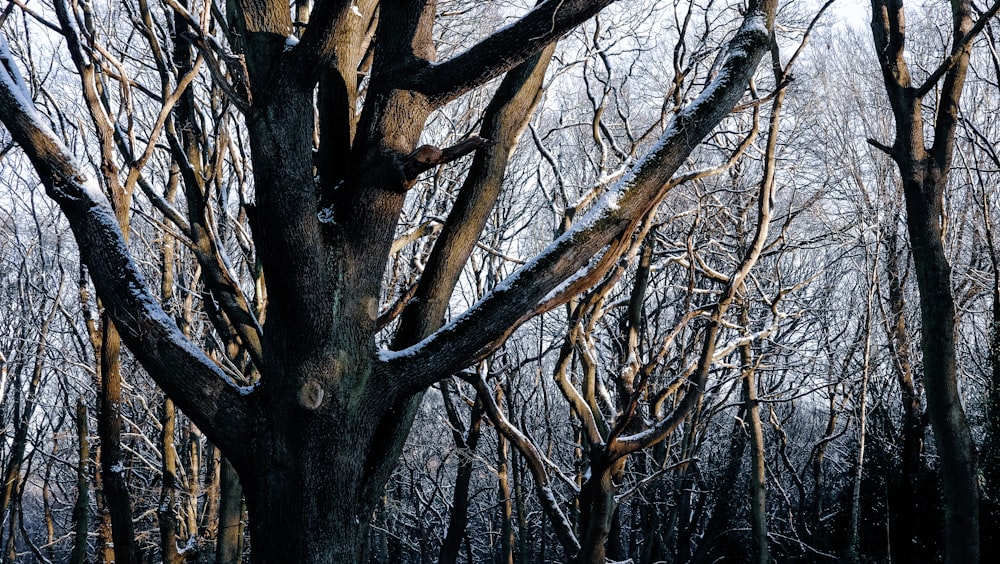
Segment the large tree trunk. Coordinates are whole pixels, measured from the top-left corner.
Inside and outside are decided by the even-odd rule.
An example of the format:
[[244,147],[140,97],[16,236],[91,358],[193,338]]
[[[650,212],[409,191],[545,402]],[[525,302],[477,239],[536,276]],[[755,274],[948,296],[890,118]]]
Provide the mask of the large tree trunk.
[[259,436],[268,439],[254,442],[252,461],[236,465],[250,517],[249,528],[252,541],[251,557],[255,563],[319,562],[360,563],[366,529],[381,495],[384,482],[371,472],[378,466],[377,461],[369,461],[367,455],[375,450],[373,416],[378,410],[370,399],[363,402],[355,418],[342,418],[333,423],[301,407],[287,413],[284,421],[261,422],[262,429]]
[[579,495],[580,515],[580,531],[579,538],[581,547],[577,560],[578,564],[604,564],[606,560],[606,543],[612,530],[618,504],[615,498],[617,488],[612,479],[616,469],[624,464],[623,458],[609,468],[604,460],[591,458],[590,477],[584,481]]
[[940,459],[944,500],[946,561],[950,563],[979,562],[979,526],[978,515],[979,497],[976,454],[970,428],[963,409],[957,383],[955,315],[955,306],[951,290],[951,269],[945,254],[941,221],[941,199],[947,178],[931,176],[922,182],[904,178],[910,236],[920,293],[922,327],[921,344],[923,355],[928,413]]

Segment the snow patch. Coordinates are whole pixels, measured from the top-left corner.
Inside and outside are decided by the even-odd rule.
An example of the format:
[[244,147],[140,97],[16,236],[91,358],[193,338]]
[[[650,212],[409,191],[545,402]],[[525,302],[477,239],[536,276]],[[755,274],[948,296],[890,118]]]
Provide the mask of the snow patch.
[[320,210],[317,214],[317,219],[322,223],[332,225],[336,223],[334,215],[334,211],[332,207],[328,207]]

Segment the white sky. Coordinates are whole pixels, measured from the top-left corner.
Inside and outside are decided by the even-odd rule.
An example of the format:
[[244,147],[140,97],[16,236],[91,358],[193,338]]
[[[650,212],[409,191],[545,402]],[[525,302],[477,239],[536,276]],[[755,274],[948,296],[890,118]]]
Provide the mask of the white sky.
[[871,3],[866,0],[836,0],[830,8],[838,25],[845,25],[853,27],[867,27],[870,23]]

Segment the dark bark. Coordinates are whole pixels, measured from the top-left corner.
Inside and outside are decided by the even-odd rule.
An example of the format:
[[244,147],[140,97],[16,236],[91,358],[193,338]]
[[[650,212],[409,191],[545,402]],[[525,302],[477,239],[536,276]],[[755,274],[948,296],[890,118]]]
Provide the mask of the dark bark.
[[625,459],[614,460],[609,467],[607,458],[592,452],[590,462],[590,477],[584,481],[578,499],[580,510],[580,550],[576,561],[580,564],[605,564],[607,549],[606,543],[611,532],[618,504],[615,498],[617,491],[613,478],[624,464]]
[[470,422],[466,430],[450,398],[450,386],[442,385],[449,422],[452,427],[457,449],[458,465],[454,487],[453,500],[446,533],[442,543],[439,558],[440,564],[454,564],[457,560],[463,541],[466,537],[466,528],[468,521],[468,512],[470,503],[469,492],[474,470],[474,455],[479,440],[484,413],[480,402],[475,403],[470,416]]
[[[739,479],[748,441],[748,433],[745,427],[746,407],[745,401],[733,422],[725,470],[713,489],[714,504],[701,541],[691,561],[697,563],[706,563],[713,562],[742,550],[744,543],[736,530],[739,525],[737,521],[738,511],[744,500],[733,493],[739,491]],[[652,557],[646,557],[643,562],[653,561]]]
[[897,233],[897,219],[895,215],[887,227],[886,247],[887,263],[886,271],[889,290],[889,345],[893,354],[896,379],[899,386],[903,417],[901,433],[902,447],[899,477],[894,481],[897,493],[894,497],[890,515],[892,554],[905,560],[915,561],[920,559],[919,524],[920,509],[919,480],[923,466],[921,461],[926,420],[922,412],[920,394],[912,368],[910,340],[906,322],[906,306],[903,287],[904,279],[899,267],[900,257],[909,256],[900,252]]
[[[919,292],[921,316],[921,341],[928,415],[940,457],[943,492],[945,536],[945,561],[949,563],[977,562],[979,558],[979,495],[976,452],[957,386],[955,304],[951,286],[951,269],[944,246],[943,201],[951,166],[959,103],[967,71],[971,39],[1000,5],[996,5],[974,25],[969,1],[952,1],[953,46],[950,54],[922,85],[913,85],[904,56],[905,27],[902,0],[873,0],[872,29],[880,65],[896,124],[896,136],[890,152],[900,171],[907,215],[907,223]],[[939,88],[936,111],[933,116],[933,143],[928,147],[925,142],[923,96],[933,88]]]
[[987,561],[1000,555],[1000,550],[997,527],[1000,522],[1000,255],[997,251],[990,214],[991,210],[985,197],[983,203],[984,224],[992,272],[992,322],[990,328],[990,386],[987,394],[985,436],[983,441],[980,467],[984,477],[983,505],[984,513],[982,522],[983,540],[983,560]]

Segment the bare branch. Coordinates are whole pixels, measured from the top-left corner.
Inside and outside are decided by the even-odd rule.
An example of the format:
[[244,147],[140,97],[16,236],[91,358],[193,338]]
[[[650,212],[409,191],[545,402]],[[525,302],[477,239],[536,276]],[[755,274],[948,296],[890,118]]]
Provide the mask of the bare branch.
[[488,145],[491,141],[477,136],[473,136],[443,150],[432,145],[423,145],[414,150],[403,162],[403,170],[408,186],[412,186],[420,174],[437,166],[449,163]]
[[982,14],[969,31],[962,36],[956,38],[953,44],[951,53],[935,69],[916,90],[915,94],[916,98],[922,98],[934,88],[943,76],[953,68],[963,57],[968,55],[967,51],[974,40],[987,24],[1000,10],[1000,1],[998,1]]
[[141,273],[126,247],[125,240],[109,202],[93,177],[88,175],[62,142],[44,121],[33,105],[16,68],[5,40],[0,37],[0,119],[30,159],[49,195],[59,204],[70,223],[77,240],[82,260],[87,265],[97,290],[127,345],[154,379],[217,444],[233,456],[239,456],[245,446],[249,417],[244,393],[199,349],[186,338],[149,292]]
[[533,260],[503,281],[495,290],[458,318],[420,343],[402,351],[381,354],[391,371],[407,375],[406,389],[416,391],[466,365],[470,358],[479,357],[503,336],[531,316],[539,304],[569,288],[579,291],[575,284],[610,265],[644,218],[657,207],[672,186],[673,175],[699,143],[732,108],[743,94],[749,81],[767,48],[776,3],[772,0],[752,3],[742,25],[734,37],[719,74],[694,101],[676,115],[658,143],[629,174],[608,191],[589,213]]
[[428,96],[434,104],[440,106],[470,90],[512,69],[530,56],[587,20],[615,1],[613,0],[545,0],[512,25],[504,27],[461,54],[439,64],[429,64],[417,70],[409,87]]

